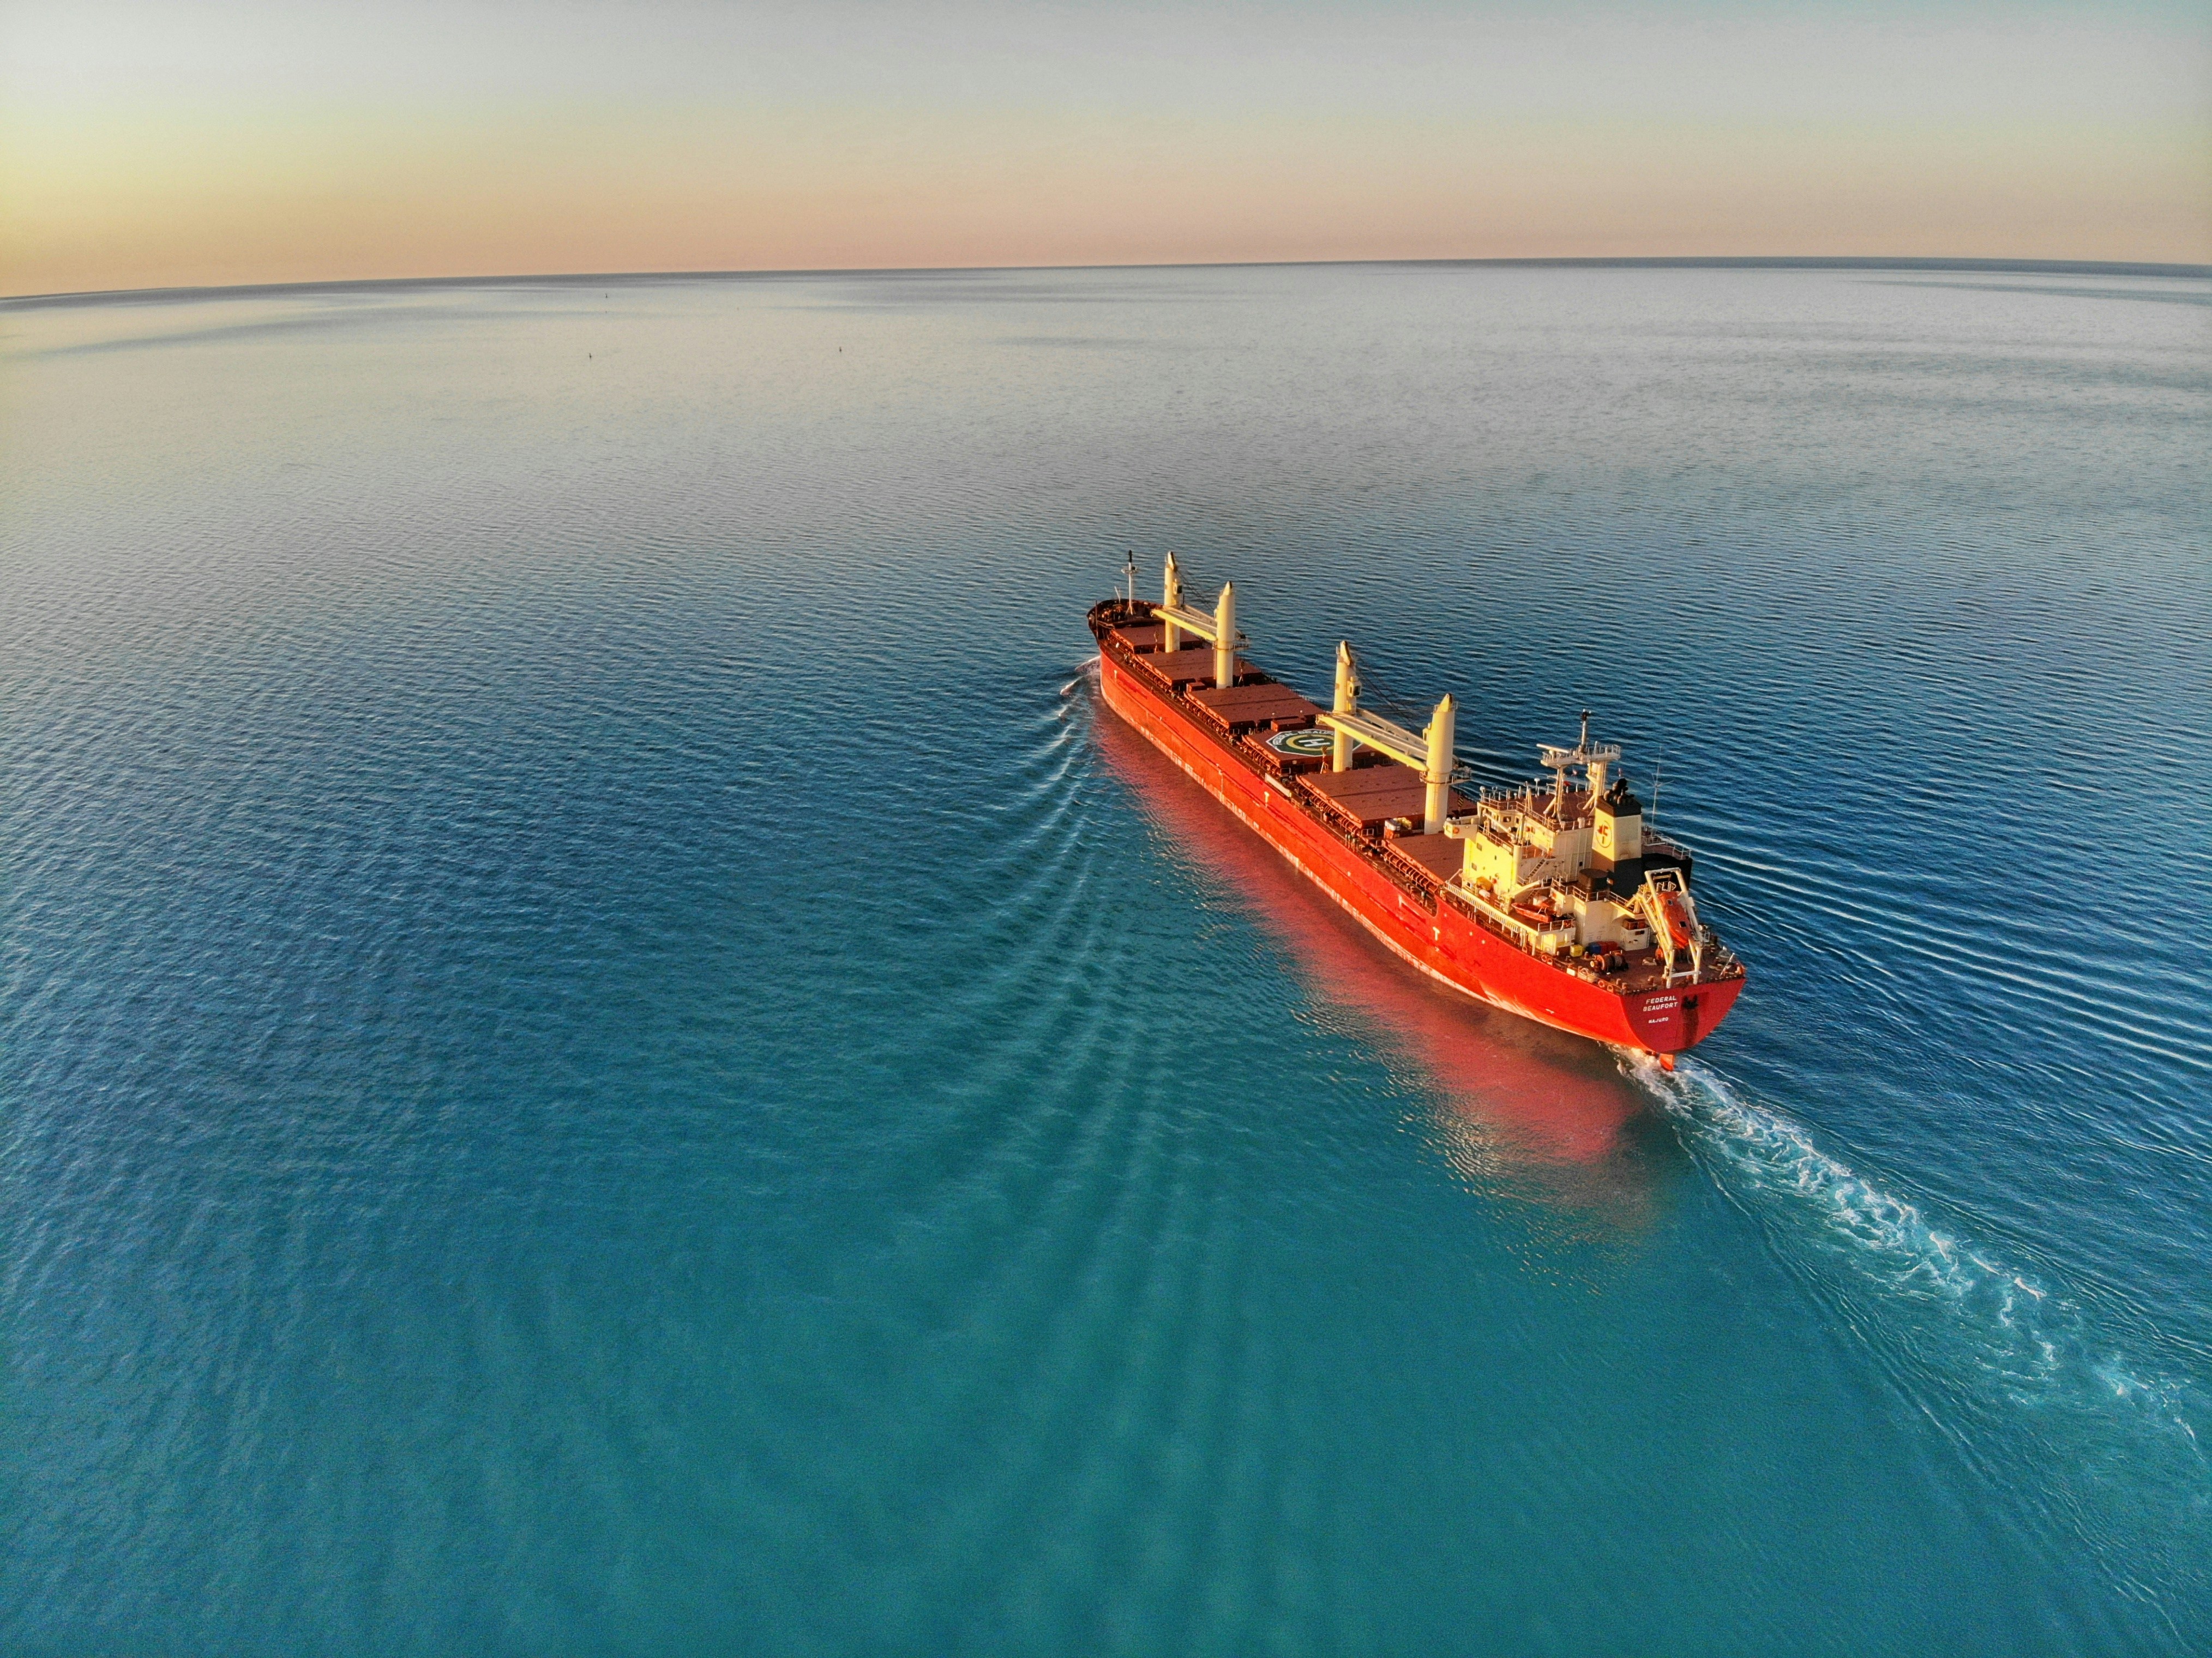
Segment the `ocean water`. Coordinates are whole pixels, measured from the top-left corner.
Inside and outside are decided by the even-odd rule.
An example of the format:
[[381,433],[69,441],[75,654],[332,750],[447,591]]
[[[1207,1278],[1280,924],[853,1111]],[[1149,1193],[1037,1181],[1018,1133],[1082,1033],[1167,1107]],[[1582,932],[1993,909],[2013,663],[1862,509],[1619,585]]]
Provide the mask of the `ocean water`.
[[[2212,1648],[2212,281],[2092,272],[1376,267],[483,282],[0,306],[0,1649],[10,1654],[2189,1654]],[[1734,1017],[1672,1077],[1459,1000],[1401,969],[1099,708],[1081,617],[1133,549],[1150,581],[1170,547],[1212,587],[1233,575],[1258,659],[1316,689],[1341,636],[1404,698],[1458,693],[1463,747],[1487,776],[1520,775],[1585,706],[1699,864],[1700,902],[1753,971]]]

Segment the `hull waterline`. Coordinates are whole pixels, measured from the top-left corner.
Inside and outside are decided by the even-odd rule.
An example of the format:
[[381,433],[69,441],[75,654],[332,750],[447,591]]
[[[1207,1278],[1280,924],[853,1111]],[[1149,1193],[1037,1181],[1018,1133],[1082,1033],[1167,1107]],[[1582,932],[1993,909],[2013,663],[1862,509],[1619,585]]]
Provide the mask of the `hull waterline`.
[[1109,708],[1407,963],[1455,990],[1547,1025],[1624,1048],[1658,1055],[1664,1063],[1708,1035],[1728,1013],[1742,986],[1742,975],[1628,991],[1573,972],[1521,948],[1485,923],[1472,907],[1408,886],[1300,800],[1281,780],[1248,763],[1188,709],[1102,643],[1099,671],[1101,695]]

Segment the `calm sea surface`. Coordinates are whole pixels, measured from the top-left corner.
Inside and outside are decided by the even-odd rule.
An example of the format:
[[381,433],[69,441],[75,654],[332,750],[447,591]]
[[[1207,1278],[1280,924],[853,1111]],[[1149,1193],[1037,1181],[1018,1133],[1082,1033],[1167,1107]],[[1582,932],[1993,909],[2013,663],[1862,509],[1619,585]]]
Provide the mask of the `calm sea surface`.
[[[2212,1639],[2212,282],[2075,274],[1373,267],[459,284],[0,307],[0,1641],[9,1655],[638,1654],[2185,1655]],[[1463,747],[1489,777],[1520,775],[1586,705],[1698,863],[1703,904],[1753,973],[1734,1017],[1671,1079],[1427,987],[1374,946],[1098,707],[1081,616],[1134,548],[1150,583],[1170,546],[1212,586],[1232,574],[1259,659],[1316,690],[1341,635],[1405,698],[1458,693]]]

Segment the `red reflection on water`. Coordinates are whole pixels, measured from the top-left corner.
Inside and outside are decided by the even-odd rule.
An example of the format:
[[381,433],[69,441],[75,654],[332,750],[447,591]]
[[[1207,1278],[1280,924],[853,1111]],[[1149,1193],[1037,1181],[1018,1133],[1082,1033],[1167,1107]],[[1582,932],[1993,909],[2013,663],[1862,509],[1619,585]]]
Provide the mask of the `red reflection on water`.
[[1321,1002],[1358,1017],[1390,1058],[1413,1067],[1437,1098],[1449,1152],[1466,1173],[1486,1176],[1502,1172],[1499,1164],[1595,1168],[1613,1162],[1626,1127],[1644,1105],[1608,1049],[1492,1008],[1437,983],[1391,953],[1257,836],[1099,703],[1093,702],[1099,747],[1115,772],[1179,846],[1247,896],[1261,923],[1287,943]]

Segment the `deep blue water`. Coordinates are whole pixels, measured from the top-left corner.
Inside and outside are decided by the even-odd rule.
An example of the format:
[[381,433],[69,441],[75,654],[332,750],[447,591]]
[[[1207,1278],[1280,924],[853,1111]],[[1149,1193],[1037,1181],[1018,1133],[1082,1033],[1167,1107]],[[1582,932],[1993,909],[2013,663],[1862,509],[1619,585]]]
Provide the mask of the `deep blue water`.
[[[2212,282],[2030,273],[1321,268],[473,284],[0,307],[0,1649],[10,1654],[2182,1654],[2212,1648]],[[1700,900],[1753,973],[1733,1018],[1671,1079],[1430,989],[1367,942],[1095,703],[1081,615],[1134,548],[1150,576],[1172,546],[1211,584],[1233,574],[1260,659],[1317,689],[1340,635],[1407,697],[1458,692],[1463,748],[1491,775],[1515,775],[1587,705],[1699,863]]]

